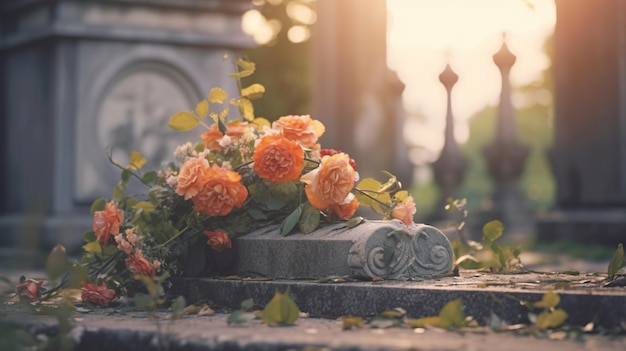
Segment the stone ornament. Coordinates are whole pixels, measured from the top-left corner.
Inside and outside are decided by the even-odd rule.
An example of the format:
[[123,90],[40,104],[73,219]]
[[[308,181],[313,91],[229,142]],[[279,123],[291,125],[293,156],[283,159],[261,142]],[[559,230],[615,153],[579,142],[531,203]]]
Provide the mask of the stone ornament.
[[361,278],[371,278],[378,277],[386,279],[401,280],[420,278],[431,278],[445,275],[452,269],[453,253],[451,245],[446,236],[436,228],[423,224],[414,224],[407,227],[397,220],[379,223],[379,227],[370,235],[364,237],[355,243],[350,250],[348,257],[348,264],[353,276]]
[[[233,248],[235,252],[234,273],[243,276],[249,275],[270,277],[280,279],[321,279],[335,276],[362,279],[382,278],[389,280],[405,280],[440,277],[448,273],[453,267],[453,253],[451,245],[446,236],[436,228],[423,224],[404,225],[400,220],[364,220],[356,226],[349,228],[345,222],[323,226],[308,234],[296,233],[286,236],[280,235],[280,226],[267,226],[233,240]],[[222,273],[213,271],[207,274]]]

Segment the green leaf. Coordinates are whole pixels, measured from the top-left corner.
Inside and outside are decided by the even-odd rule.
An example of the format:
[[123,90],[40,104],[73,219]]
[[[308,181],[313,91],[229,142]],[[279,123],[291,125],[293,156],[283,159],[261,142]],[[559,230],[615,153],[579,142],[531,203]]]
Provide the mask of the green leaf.
[[620,270],[624,263],[623,258],[624,260],[624,252],[623,243],[619,243],[617,248],[612,257],[612,258],[608,267],[608,275],[609,279],[613,279],[616,273]]
[[55,280],[67,271],[69,266],[69,262],[67,258],[67,253],[65,247],[57,243],[53,248],[47,258],[46,263],[46,271],[48,276],[51,280]]
[[127,183],[132,175],[132,171],[131,171],[128,169],[124,169],[121,174],[121,180],[122,182]]
[[91,206],[90,211],[92,215],[97,211],[101,211],[104,210],[107,202],[105,199],[101,198],[94,201]]
[[258,83],[254,83],[254,84],[242,89],[241,94],[242,97],[245,97],[251,100],[257,99],[262,97],[263,93],[265,93],[266,90],[264,86]]
[[83,238],[85,242],[92,242],[97,240],[97,238],[94,231],[92,230],[88,230],[90,231],[86,231],[83,235]]
[[298,206],[290,215],[285,218],[281,225],[280,234],[284,236],[288,235],[295,227],[298,223],[303,211],[302,206]]
[[251,310],[254,304],[253,301],[253,299],[249,298],[251,299],[247,299],[241,302],[241,309],[247,311],[247,310]]
[[174,314],[173,319],[178,319],[182,317],[184,313],[184,310],[186,306],[186,301],[184,297],[182,296],[178,296],[174,301],[171,306],[172,311]]
[[288,291],[284,294],[282,294],[277,291],[272,299],[265,307],[261,314],[261,318],[263,322],[269,325],[283,325],[295,323],[299,318],[300,311],[297,305],[290,297]]
[[199,118],[192,113],[193,112],[184,111],[176,114],[172,117],[168,123],[169,127],[177,131],[187,131],[193,129],[198,126],[200,122]]
[[142,180],[145,183],[149,184],[155,182],[158,177],[156,172],[154,171],[149,171],[143,175]]
[[359,216],[358,217],[354,217],[347,221],[346,223],[346,227],[349,229],[353,228],[357,226],[362,223],[363,223],[364,219],[363,217]]
[[451,328],[449,327],[457,328],[464,327],[465,317],[463,310],[463,306],[461,300],[457,299],[448,302],[441,310],[439,314],[439,318],[441,319],[441,327],[446,328]]
[[566,312],[562,309],[557,309],[553,311],[545,311],[541,312],[538,316],[535,324],[538,328],[543,329],[554,328],[558,327],[564,323],[568,316]]
[[554,291],[550,290],[549,291],[545,293],[542,297],[541,301],[534,303],[534,307],[539,308],[545,308],[547,309],[556,307],[559,303],[560,301],[560,297]]
[[148,160],[138,151],[136,150],[132,150],[130,154],[130,159],[128,168],[132,170],[138,170],[142,168]]
[[209,110],[209,105],[207,100],[201,100],[197,105],[195,109],[196,114],[201,118],[204,118],[207,114]]
[[226,133],[227,129],[227,127],[223,120],[224,119],[218,118],[217,120],[218,128],[221,133]]
[[[373,178],[366,178],[361,180],[356,187],[357,188],[365,192],[372,197],[376,198],[376,191],[381,187],[381,183]],[[366,206],[370,206],[374,200],[371,198],[358,192],[355,192],[355,196],[356,196],[360,204]]]
[[155,205],[148,201],[139,201],[141,202],[137,202],[133,207],[135,209],[143,209],[143,210],[148,212],[156,210],[155,209]]
[[227,324],[230,325],[237,324],[241,324],[247,322],[256,318],[255,314],[250,312],[246,312],[242,310],[238,310],[229,315],[227,319]]
[[285,202],[295,199],[298,192],[298,188],[295,182],[291,181],[287,182],[267,182],[267,188],[273,197],[281,200]]
[[311,233],[319,226],[320,220],[320,210],[314,207],[307,202],[303,204],[303,208],[302,213],[298,222],[298,227],[301,232],[305,234]]
[[484,225],[483,228],[483,240],[487,240],[492,242],[498,239],[502,235],[504,228],[504,226],[502,222],[498,220],[492,220]]
[[208,97],[208,101],[212,103],[220,103],[220,104],[224,102],[228,96],[226,92],[221,88],[217,87],[215,87],[210,90]]

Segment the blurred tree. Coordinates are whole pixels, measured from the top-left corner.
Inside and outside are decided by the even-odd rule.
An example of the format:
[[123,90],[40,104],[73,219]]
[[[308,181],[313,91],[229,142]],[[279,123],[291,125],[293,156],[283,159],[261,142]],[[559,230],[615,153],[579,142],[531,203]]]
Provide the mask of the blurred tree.
[[259,46],[244,53],[250,60],[256,63],[257,67],[253,80],[262,84],[266,87],[266,93],[260,103],[255,104],[255,115],[274,120],[283,115],[296,114],[308,114],[310,110],[311,96],[311,88],[310,57],[311,47],[309,39],[310,35],[310,26],[315,23],[316,15],[314,8],[314,0],[253,0],[254,8],[243,16],[243,29],[256,40]]

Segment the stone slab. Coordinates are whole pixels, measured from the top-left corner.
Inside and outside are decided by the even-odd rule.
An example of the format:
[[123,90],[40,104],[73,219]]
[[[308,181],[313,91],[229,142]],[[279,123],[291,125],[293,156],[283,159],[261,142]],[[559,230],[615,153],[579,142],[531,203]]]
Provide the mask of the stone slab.
[[399,307],[406,309],[408,317],[415,318],[437,315],[446,302],[459,298],[464,306],[466,315],[470,315],[480,322],[484,322],[493,313],[510,324],[527,323],[528,309],[519,303],[525,301],[539,301],[545,292],[559,284],[567,286],[567,290],[558,290],[560,306],[569,314],[568,323],[584,326],[591,321],[608,328],[619,326],[626,321],[626,287],[611,288],[601,287],[604,277],[584,274],[572,275],[558,273],[496,274],[480,274],[463,271],[460,277],[447,277],[431,280],[402,282],[398,281],[357,281],[334,283],[332,278],[324,281],[293,281],[285,280],[267,281],[196,278],[177,278],[173,280],[172,294],[185,296],[188,301],[204,301],[214,305],[237,309],[242,301],[252,298],[256,301],[269,301],[276,291],[284,292],[288,290],[302,311],[308,312],[312,317],[336,318],[342,316],[370,316]]
[[618,243],[626,243],[626,208],[616,208],[610,209],[590,208],[582,209],[560,209],[538,217],[536,225],[536,234],[538,240],[547,242],[559,240],[574,241],[574,242],[596,244],[603,244],[616,247]]
[[443,233],[431,226],[420,224],[406,226],[398,220],[386,221],[363,220],[359,225],[349,228],[343,223],[323,226],[309,234],[296,233],[285,236],[280,234],[279,226],[269,226],[235,239],[234,245],[236,249],[235,270],[240,274],[251,274],[276,278],[321,278],[333,275],[367,278],[406,279],[443,276],[452,269],[453,253],[450,243]]
[[[75,343],[74,351],[127,350],[153,351],[167,349],[171,351],[240,350],[368,350],[502,350],[581,351],[585,350],[610,351],[626,349],[626,338],[597,335],[571,336],[559,341],[539,336],[521,336],[514,333],[497,333],[486,330],[460,332],[429,329],[390,328],[386,329],[361,329],[342,331],[340,322],[332,319],[302,318],[292,327],[267,327],[259,321],[252,321],[243,326],[229,327],[226,321],[229,314],[217,314],[213,316],[186,316],[172,323],[167,320],[168,313],[158,313],[151,318],[144,312],[114,313],[111,308],[85,313],[72,313],[71,320],[75,326],[70,333]],[[50,316],[32,316],[26,306],[1,304],[0,309],[0,327],[15,325],[36,335],[49,337],[57,333],[56,319]],[[169,333],[166,347],[159,347],[155,317]]]

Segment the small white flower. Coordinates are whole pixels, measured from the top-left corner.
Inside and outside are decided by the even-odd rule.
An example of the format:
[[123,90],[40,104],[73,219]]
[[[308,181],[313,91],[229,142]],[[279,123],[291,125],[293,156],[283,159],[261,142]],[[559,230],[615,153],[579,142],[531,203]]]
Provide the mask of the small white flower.
[[229,146],[232,142],[232,140],[228,135],[224,135],[220,140],[218,143],[221,147],[225,148]]

